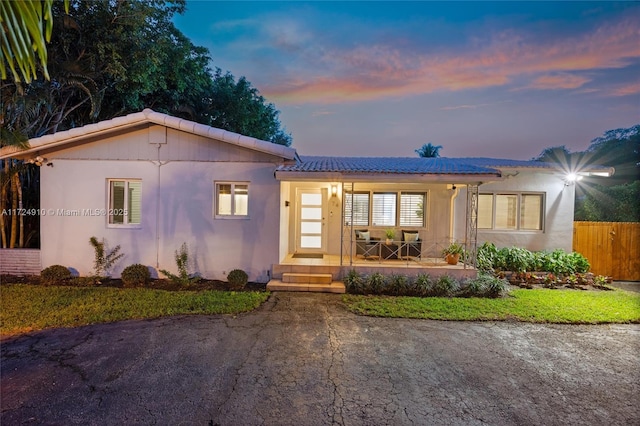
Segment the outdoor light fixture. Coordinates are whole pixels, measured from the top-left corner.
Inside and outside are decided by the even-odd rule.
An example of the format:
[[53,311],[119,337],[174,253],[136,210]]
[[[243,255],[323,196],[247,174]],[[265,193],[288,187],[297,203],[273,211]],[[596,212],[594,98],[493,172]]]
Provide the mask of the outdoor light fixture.
[[34,164],[39,167],[43,165],[44,164],[48,163],[48,161],[47,159],[40,156],[37,156],[37,157],[27,160],[27,163],[32,164]]
[[575,173],[568,173],[565,179],[565,186],[568,186],[574,183],[583,179],[583,176],[578,175]]
[[336,198],[338,189],[337,185],[333,185],[332,183],[331,188],[331,196]]

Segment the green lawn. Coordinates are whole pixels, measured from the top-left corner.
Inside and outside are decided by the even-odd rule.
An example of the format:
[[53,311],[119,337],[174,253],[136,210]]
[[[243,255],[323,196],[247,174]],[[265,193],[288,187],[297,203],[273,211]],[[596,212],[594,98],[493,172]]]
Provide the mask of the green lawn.
[[399,318],[413,318],[447,320],[511,320],[546,323],[576,323],[585,324],[608,323],[640,323],[640,294],[620,290],[610,291],[589,291],[538,289],[534,290],[516,289],[511,292],[509,297],[497,299],[473,298],[426,298],[346,295],[342,298],[350,311],[363,315]]
[[136,289],[60,287],[56,286],[45,287],[30,285],[11,284],[0,286],[0,334],[4,336],[55,327],[71,327],[97,323],[134,319],[154,318],[168,315],[189,314],[232,314],[254,310],[267,299],[268,293],[261,292],[191,291],[166,291],[140,288]]

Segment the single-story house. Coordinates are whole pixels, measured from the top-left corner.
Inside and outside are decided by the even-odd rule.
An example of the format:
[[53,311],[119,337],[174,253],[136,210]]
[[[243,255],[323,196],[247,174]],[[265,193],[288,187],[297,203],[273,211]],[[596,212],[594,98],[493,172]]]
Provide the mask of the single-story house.
[[[41,267],[59,264],[73,268],[83,275],[92,273],[94,253],[88,238],[104,238],[108,247],[119,245],[124,256],[112,270],[114,277],[132,263],[142,263],[157,271],[161,269],[176,270],[174,255],[184,242],[188,245],[192,271],[213,279],[225,279],[229,271],[239,267],[247,272],[251,280],[265,282],[294,269],[281,266],[302,261],[305,265],[332,266],[335,280],[348,268],[388,266],[413,269],[442,267],[441,250],[454,241],[464,244],[470,252],[483,241],[493,241],[499,246],[517,245],[534,250],[562,248],[570,252],[572,244],[575,187],[567,171],[543,162],[476,158],[306,157],[289,148],[148,110],[30,140],[28,149],[2,148],[0,158],[17,158],[41,164]],[[613,169],[593,165],[579,172],[583,174],[611,175]],[[393,241],[386,241],[386,230],[394,230]],[[458,268],[473,270],[472,262]]]

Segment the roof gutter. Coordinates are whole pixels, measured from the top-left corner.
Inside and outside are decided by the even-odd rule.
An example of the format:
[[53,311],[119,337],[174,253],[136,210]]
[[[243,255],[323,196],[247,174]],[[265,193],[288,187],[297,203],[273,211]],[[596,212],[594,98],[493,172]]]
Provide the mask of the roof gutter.
[[30,154],[51,151],[63,145],[71,144],[139,126],[154,124],[212,139],[219,140],[234,145],[291,160],[297,159],[297,153],[295,149],[220,129],[183,119],[156,112],[150,109],[146,109],[141,112],[135,113],[105,121],[87,125],[29,140],[30,147],[24,150],[12,147],[7,147],[0,149],[0,159],[9,158],[24,158]]

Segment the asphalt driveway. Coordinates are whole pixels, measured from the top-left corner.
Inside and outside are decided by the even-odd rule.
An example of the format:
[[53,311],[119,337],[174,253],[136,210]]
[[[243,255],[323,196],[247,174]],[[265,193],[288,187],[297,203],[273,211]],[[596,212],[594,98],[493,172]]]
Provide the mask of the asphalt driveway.
[[344,424],[349,425],[525,425],[534,424],[557,425],[640,425],[640,409],[637,398],[640,392],[640,325],[571,326],[484,322],[448,322],[370,318],[349,314],[342,305],[340,295],[274,293],[266,304],[255,312],[236,316],[186,316],[45,331],[1,342],[1,425],[21,424],[300,425]]

